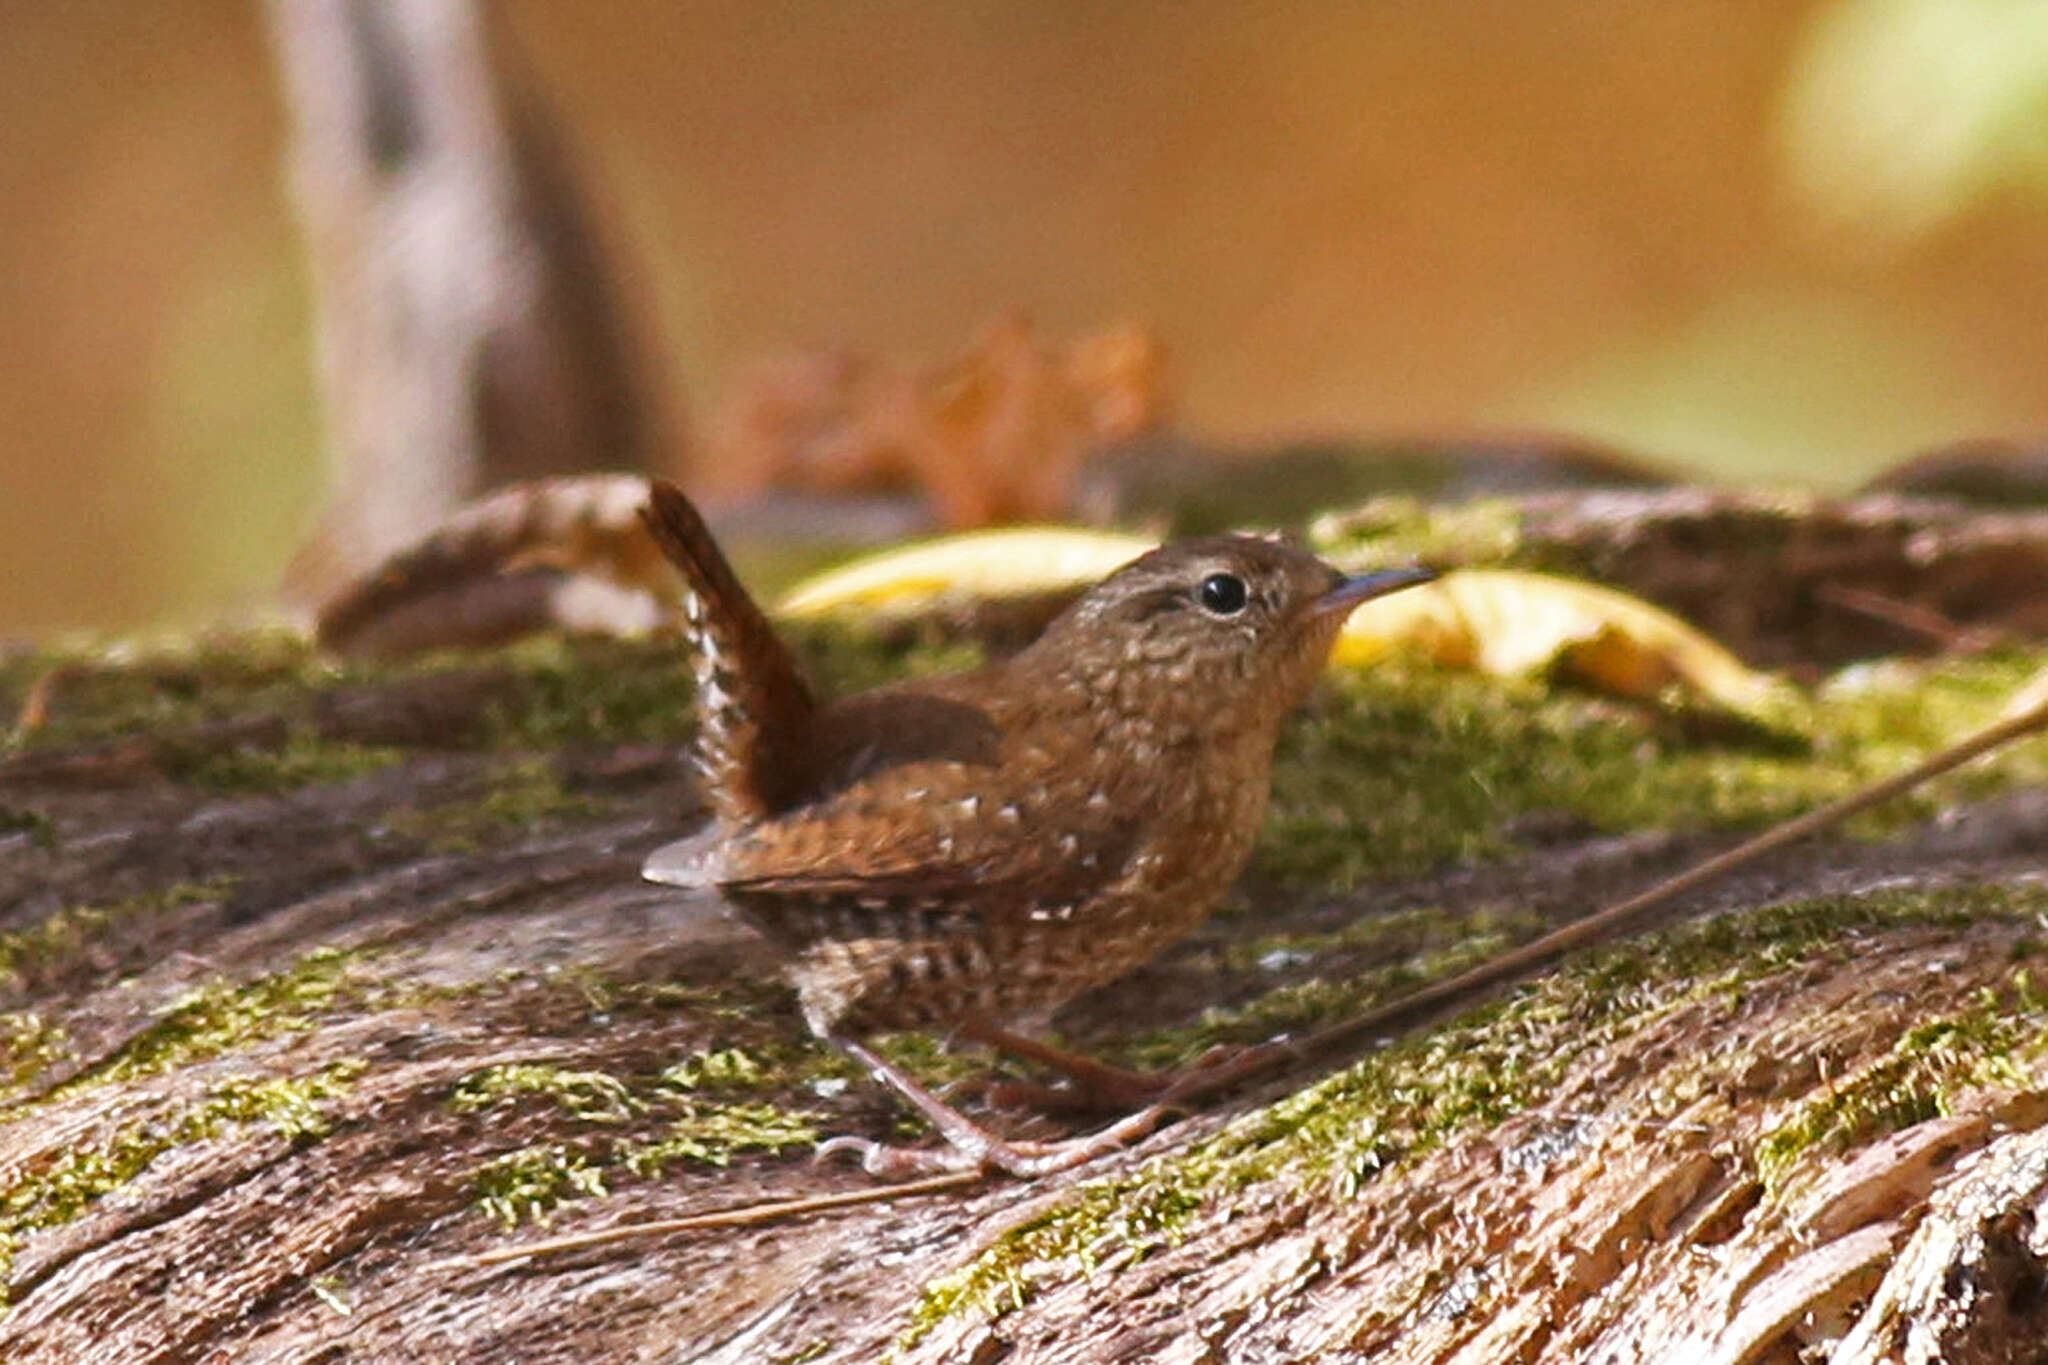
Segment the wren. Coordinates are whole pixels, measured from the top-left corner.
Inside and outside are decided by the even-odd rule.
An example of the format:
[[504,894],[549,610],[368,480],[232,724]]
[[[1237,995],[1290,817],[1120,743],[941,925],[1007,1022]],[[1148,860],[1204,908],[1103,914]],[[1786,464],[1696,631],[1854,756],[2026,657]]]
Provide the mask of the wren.
[[1097,1134],[1053,1143],[1008,1142],[980,1126],[865,1045],[877,1031],[930,1030],[987,1041],[1139,1102],[1163,1096],[1143,1078],[1009,1031],[1147,962],[1202,923],[1242,870],[1264,817],[1277,732],[1313,686],[1344,619],[1358,603],[1435,577],[1421,568],[1346,576],[1302,550],[1261,538],[1221,536],[1174,543],[1140,556],[1085,593],[1014,658],[968,673],[887,686],[826,703],[816,698],[787,646],[741,585],[695,509],[675,487],[656,482],[645,520],[684,578],[700,730],[696,748],[714,818],[697,836],[659,848],[643,869],[654,882],[714,890],[782,952],[808,1026],[919,1108],[950,1143],[950,1150],[920,1152],[842,1137],[876,1175],[987,1167],[1026,1176],[1073,1166],[1151,1129],[1166,1111],[1156,1102]]

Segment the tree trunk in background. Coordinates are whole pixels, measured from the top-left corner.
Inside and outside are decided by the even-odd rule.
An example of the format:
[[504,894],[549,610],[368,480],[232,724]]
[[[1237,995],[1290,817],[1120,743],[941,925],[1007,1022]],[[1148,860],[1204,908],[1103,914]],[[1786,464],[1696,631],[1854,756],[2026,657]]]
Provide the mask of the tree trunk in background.
[[599,468],[647,468],[659,442],[649,398],[636,378],[613,290],[544,117],[507,74],[479,7],[459,0],[270,0],[270,16],[284,88],[297,127],[292,174],[308,237],[318,310],[318,348],[332,450],[329,506],[288,574],[287,593],[299,604],[317,603],[481,491],[513,479]]

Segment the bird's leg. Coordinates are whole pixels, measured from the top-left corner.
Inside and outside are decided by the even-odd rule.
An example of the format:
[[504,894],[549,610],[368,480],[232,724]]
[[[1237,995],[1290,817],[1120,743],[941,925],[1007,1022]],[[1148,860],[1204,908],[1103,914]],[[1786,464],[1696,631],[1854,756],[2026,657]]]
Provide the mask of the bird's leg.
[[851,1152],[870,1174],[893,1180],[961,1170],[997,1170],[1024,1179],[1071,1168],[1120,1148],[1154,1131],[1172,1110],[1166,1105],[1147,1107],[1095,1133],[1059,1142],[1011,1142],[991,1133],[949,1105],[907,1073],[851,1037],[834,1034],[827,1039],[908,1101],[935,1126],[950,1146],[938,1151],[894,1147],[866,1139],[843,1137],[828,1140],[818,1148],[820,1156]]
[[1186,1065],[1165,1071],[1142,1072],[1116,1066],[972,1019],[961,1027],[962,1035],[1018,1057],[1044,1065],[1065,1074],[1074,1084],[1068,1089],[1004,1082],[990,1088],[990,1097],[1000,1103],[1022,1102],[1043,1110],[1101,1109],[1124,1110],[1205,1096],[1297,1057],[1292,1044],[1283,1038],[1245,1047],[1218,1045]]
[[988,1089],[992,1101],[1007,1107],[1023,1103],[1047,1111],[1138,1109],[1159,1099],[1173,1082],[1175,1076],[1136,1071],[1106,1063],[973,1018],[959,1027],[960,1035],[1010,1055],[1053,1069],[1068,1078],[1072,1086],[1066,1089],[1010,1082],[997,1082]]

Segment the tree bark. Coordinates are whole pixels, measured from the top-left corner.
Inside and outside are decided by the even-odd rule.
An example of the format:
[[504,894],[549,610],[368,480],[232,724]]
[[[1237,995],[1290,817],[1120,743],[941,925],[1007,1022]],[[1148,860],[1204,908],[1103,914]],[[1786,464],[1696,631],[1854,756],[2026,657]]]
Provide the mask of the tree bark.
[[[694,819],[683,703],[666,646],[606,645],[379,675],[338,673],[290,644],[245,637],[170,655],[0,658],[0,713],[22,727],[0,774],[0,1246],[8,1255],[0,1356],[20,1362],[784,1360],[1029,1361],[2043,1361],[2048,1346],[2048,998],[2042,994],[2048,802],[2038,755],[1950,789],[1939,818],[1786,852],[1671,910],[1659,932],[1179,1122],[1135,1151],[1068,1174],[486,1266],[464,1258],[514,1242],[867,1185],[860,1173],[809,1158],[819,1135],[906,1136],[889,1101],[808,1039],[763,947],[710,905],[638,881],[639,858]],[[1500,857],[1338,889],[1260,880],[1186,945],[1061,1016],[1071,1043],[1142,1062],[1153,1030],[1177,1052],[1390,996],[1590,910],[1733,841],[1689,821],[1608,831],[1539,807],[1488,814],[1518,831]],[[1655,728],[1597,701],[1575,702],[1588,725]],[[976,1075],[979,1065],[916,1052],[911,1064],[935,1076]],[[1562,700],[1505,687],[1497,704],[1552,713]],[[1026,1136],[1055,1131],[1052,1120],[993,1115]]]

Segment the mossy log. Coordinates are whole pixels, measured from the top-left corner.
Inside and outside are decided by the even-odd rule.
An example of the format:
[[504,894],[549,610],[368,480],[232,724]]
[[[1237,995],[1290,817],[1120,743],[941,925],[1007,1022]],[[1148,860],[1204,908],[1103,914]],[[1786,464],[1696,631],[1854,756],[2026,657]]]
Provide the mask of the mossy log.
[[[0,1175],[1,1358],[24,1362],[385,1360],[1674,1361],[2048,1360],[2048,745],[2021,745],[1847,836],[1789,852],[1681,905],[1654,931],[1345,1059],[1225,1099],[1127,1154],[1068,1174],[487,1266],[466,1258],[513,1242],[867,1184],[809,1154],[820,1134],[917,1135],[884,1097],[807,1038],[760,945],[717,910],[637,880],[638,858],[697,817],[685,764],[687,696],[669,644],[551,644],[373,672],[326,664],[289,640],[242,634],[191,645],[0,657],[0,721],[19,723],[0,770]],[[1495,681],[1400,664],[1333,681],[1281,754],[1269,837],[1241,892],[1192,942],[1061,1016],[1069,1042],[1150,1065],[1325,1022],[1544,931],[1979,725],[2043,656],[2019,646],[2003,654],[1865,670],[1773,728],[1711,726],[1534,682]],[[930,664],[838,638],[808,642],[821,669],[840,679]],[[898,1054],[933,1077],[972,1081],[985,1062],[905,1038]],[[1021,1132],[1051,1132],[1051,1120],[994,1115]]]

